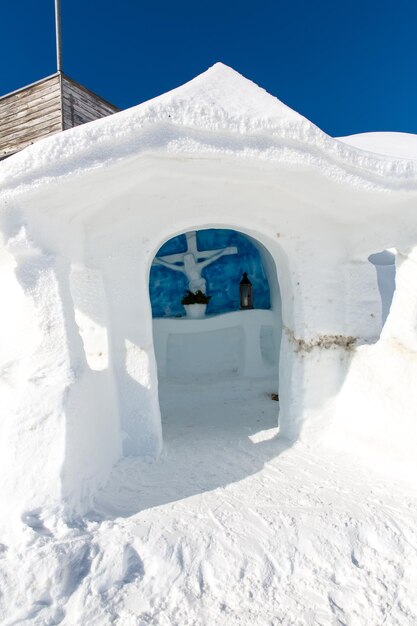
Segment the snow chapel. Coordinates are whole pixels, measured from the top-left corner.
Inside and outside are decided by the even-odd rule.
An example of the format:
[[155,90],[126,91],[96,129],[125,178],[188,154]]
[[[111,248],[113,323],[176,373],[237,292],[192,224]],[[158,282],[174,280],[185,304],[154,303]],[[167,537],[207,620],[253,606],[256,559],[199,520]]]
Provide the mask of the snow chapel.
[[[163,446],[160,388],[173,381],[184,383],[183,392],[224,381],[269,381],[264,391],[275,397],[278,437],[289,442],[331,440],[337,427],[339,445],[369,452],[368,440],[375,440],[375,456],[395,468],[404,432],[417,443],[417,391],[412,383],[417,374],[417,235],[414,222],[417,202],[417,138],[399,133],[371,133],[336,139],[230,68],[219,63],[185,85],[123,112],[59,75],[30,89],[47,89],[50,98],[57,98],[57,124],[26,137],[0,136],[1,161],[0,266],[2,302],[0,309],[0,394],[3,417],[0,424],[0,494],[12,509],[61,511],[70,516],[88,510],[98,488],[105,483],[113,466],[122,456],[137,455],[157,460]],[[14,105],[9,97],[0,100],[0,109]],[[415,459],[403,458],[404,467],[415,467]],[[20,93],[20,104],[32,96]]]

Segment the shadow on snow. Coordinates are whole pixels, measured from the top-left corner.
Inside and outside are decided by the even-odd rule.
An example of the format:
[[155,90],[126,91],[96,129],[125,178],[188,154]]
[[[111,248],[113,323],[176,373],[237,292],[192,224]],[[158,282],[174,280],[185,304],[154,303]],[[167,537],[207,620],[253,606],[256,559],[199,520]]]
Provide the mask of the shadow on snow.
[[141,511],[228,486],[260,471],[266,463],[290,447],[291,443],[277,438],[278,403],[270,398],[275,391],[273,380],[244,380],[240,379],[201,385],[160,383],[160,399],[164,439],[164,451],[158,460],[154,462],[135,457],[129,457],[121,460],[114,469],[107,485],[97,496],[95,509],[90,513],[94,519],[113,519],[117,517],[129,517]]

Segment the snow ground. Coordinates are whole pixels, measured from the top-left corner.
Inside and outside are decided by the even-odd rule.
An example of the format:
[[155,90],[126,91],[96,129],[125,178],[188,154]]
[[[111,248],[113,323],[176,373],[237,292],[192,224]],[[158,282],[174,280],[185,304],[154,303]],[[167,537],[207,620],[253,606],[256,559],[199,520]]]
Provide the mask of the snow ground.
[[291,448],[275,438],[278,403],[271,400],[274,382],[236,380],[205,387],[165,384],[160,389],[165,445],[163,456],[157,464],[130,457],[119,463],[89,516],[70,526],[39,519],[35,512],[28,514],[20,530],[3,545],[0,557],[0,615],[3,626],[16,624],[90,626],[145,626],[329,625],[412,625],[417,621],[417,562],[416,491],[409,485],[390,482],[327,450],[297,445]]

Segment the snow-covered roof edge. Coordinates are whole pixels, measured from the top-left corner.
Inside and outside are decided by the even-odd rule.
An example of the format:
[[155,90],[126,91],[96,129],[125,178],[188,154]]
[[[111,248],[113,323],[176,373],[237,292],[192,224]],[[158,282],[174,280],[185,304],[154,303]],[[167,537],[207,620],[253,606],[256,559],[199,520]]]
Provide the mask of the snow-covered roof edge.
[[0,184],[4,190],[18,190],[56,178],[87,171],[101,165],[109,165],[129,156],[143,154],[179,154],[196,158],[209,155],[255,159],[262,161],[309,165],[320,168],[323,174],[356,185],[410,188],[417,188],[417,162],[373,154],[343,142],[349,138],[334,139],[251,81],[221,63],[217,63],[205,72],[179,88],[132,108],[47,138],[0,163]]

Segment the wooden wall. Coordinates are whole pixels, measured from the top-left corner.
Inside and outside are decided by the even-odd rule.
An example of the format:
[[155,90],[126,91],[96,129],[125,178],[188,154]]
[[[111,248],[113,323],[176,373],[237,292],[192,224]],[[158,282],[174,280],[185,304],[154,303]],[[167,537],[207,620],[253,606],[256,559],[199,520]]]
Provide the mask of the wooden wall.
[[30,86],[0,98],[0,159],[22,149],[39,139],[62,130],[61,95],[60,76],[54,75]]
[[0,98],[0,160],[24,148],[38,140],[50,135],[106,116],[118,111],[116,107],[101,98],[75,81],[64,75],[56,74],[45,79]]
[[78,83],[63,75],[62,80],[63,124],[63,130],[71,128],[109,115],[119,110],[116,107],[98,96]]

